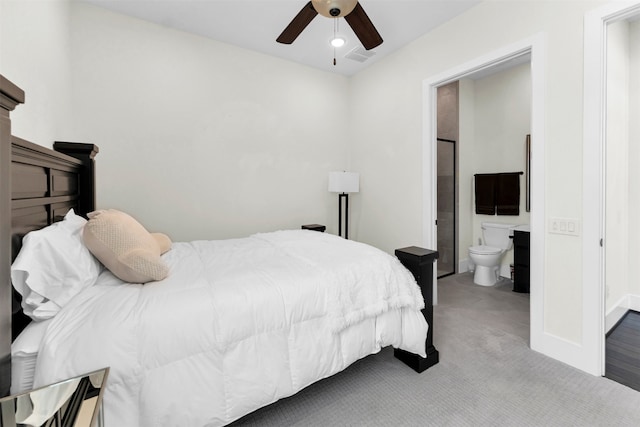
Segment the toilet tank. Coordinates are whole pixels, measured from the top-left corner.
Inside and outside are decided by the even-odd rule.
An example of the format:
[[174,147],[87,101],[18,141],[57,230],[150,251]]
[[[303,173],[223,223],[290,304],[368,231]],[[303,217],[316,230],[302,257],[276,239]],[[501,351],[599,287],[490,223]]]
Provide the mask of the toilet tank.
[[505,250],[511,249],[513,244],[513,239],[509,237],[513,234],[513,229],[518,225],[514,224],[507,224],[484,222],[481,225],[484,243],[487,246],[499,248]]

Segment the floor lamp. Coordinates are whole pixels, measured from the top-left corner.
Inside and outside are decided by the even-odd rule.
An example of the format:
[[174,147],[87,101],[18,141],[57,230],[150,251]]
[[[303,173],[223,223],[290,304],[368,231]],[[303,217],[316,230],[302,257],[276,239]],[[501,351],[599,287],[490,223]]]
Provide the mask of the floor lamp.
[[342,208],[343,200],[345,205],[344,217],[345,231],[344,238],[348,240],[348,193],[355,193],[359,192],[359,174],[354,172],[329,172],[329,186],[328,190],[331,192],[339,193],[338,198],[339,214],[338,231],[338,235],[342,236],[342,225],[343,217]]

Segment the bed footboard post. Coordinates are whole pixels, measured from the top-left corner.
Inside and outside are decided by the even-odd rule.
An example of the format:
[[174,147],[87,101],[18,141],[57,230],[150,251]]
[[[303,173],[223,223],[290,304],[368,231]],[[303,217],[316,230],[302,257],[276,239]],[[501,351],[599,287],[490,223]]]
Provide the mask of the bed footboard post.
[[394,350],[395,357],[399,359],[416,371],[420,373],[439,362],[439,354],[433,344],[433,333],[434,329],[433,318],[433,264],[438,256],[438,252],[414,246],[395,250],[395,254],[401,262],[414,276],[421,289],[425,303],[425,307],[422,312],[429,326],[428,332],[425,344],[427,358],[423,358],[415,354],[399,349]]

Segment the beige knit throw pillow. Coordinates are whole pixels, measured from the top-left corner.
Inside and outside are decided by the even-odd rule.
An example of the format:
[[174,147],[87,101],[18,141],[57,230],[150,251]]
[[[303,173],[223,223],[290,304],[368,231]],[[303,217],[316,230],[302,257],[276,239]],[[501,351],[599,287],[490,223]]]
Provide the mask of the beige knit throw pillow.
[[167,235],[159,233],[151,234],[137,221],[126,213],[113,209],[95,211],[88,214],[89,220],[85,225],[83,231],[83,239],[90,252],[107,268],[116,276],[122,280],[131,283],[145,283],[164,279],[169,273],[169,268],[159,255],[170,248],[171,242]]

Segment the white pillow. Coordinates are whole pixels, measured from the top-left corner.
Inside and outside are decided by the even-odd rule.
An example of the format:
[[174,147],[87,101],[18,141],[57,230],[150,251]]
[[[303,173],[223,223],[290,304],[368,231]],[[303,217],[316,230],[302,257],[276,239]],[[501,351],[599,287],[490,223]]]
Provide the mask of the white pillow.
[[41,342],[52,319],[46,319],[48,320],[30,322],[25,328],[11,344],[11,353],[12,357],[19,356],[37,355]]
[[30,232],[23,239],[22,249],[11,267],[11,276],[14,288],[22,295],[22,306],[25,314],[37,321],[53,317],[71,298],[83,289],[94,284],[101,270],[101,265],[85,246],[82,239],[82,230],[86,221],[71,209],[62,220],[42,229]]

